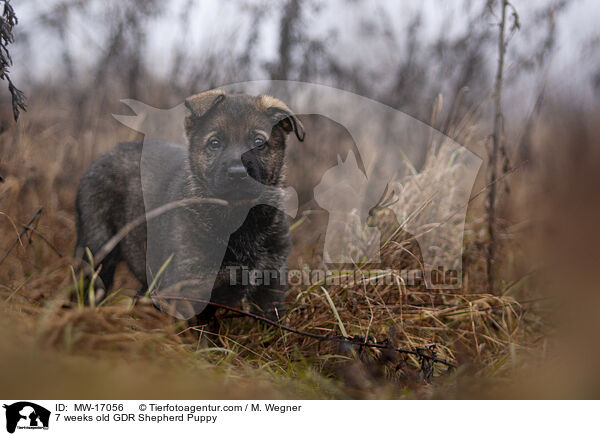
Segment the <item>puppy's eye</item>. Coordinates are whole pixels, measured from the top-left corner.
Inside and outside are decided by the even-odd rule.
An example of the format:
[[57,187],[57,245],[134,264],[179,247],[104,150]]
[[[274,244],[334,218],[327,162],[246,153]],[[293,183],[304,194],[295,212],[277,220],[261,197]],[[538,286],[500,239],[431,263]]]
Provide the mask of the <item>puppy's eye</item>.
[[266,144],[266,139],[262,136],[256,136],[254,140],[254,145],[256,149],[261,150],[265,148]]
[[208,147],[213,150],[216,150],[220,148],[221,146],[221,142],[216,138],[211,138],[208,142]]

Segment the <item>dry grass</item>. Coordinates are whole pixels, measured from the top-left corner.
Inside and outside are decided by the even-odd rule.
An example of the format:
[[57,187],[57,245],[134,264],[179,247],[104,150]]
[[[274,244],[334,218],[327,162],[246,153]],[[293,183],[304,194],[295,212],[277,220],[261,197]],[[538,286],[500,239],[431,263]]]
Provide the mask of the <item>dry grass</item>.
[[[528,267],[513,268],[524,256],[508,231],[504,245],[504,280],[492,291],[479,286],[485,282],[480,209],[475,203],[471,210],[465,240],[465,287],[454,292],[430,291],[418,286],[406,287],[399,278],[390,285],[351,281],[342,286],[325,286],[339,317],[339,321],[319,284],[309,287],[293,286],[289,296],[290,310],[281,321],[297,329],[323,334],[340,334],[341,323],[347,333],[412,349],[436,344],[437,356],[456,362],[461,368],[451,375],[437,363],[432,381],[424,382],[416,358],[376,351],[334,346],[219,311],[220,333],[216,335],[188,326],[161,313],[142,300],[134,304],[129,296],[138,285],[124,269],[119,269],[115,286],[121,297],[100,308],[82,308],[69,300],[72,284],[70,255],[75,238],[73,200],[78,180],[89,163],[117,141],[131,139],[131,131],[117,127],[108,114],[90,114],[89,107],[85,120],[73,119],[75,113],[71,105],[54,96],[30,101],[30,111],[0,135],[0,173],[7,179],[0,187],[0,247],[10,247],[20,228],[40,205],[45,208],[33,231],[20,240],[0,267],[0,347],[2,354],[0,389],[7,397],[58,397],[115,398],[157,397],[250,398],[383,398],[481,395],[475,386],[503,380],[522,366],[526,356],[538,350],[548,326],[535,292],[529,289]],[[384,248],[384,256],[391,258],[398,269],[420,267],[414,243],[404,232],[389,232],[396,234]]]

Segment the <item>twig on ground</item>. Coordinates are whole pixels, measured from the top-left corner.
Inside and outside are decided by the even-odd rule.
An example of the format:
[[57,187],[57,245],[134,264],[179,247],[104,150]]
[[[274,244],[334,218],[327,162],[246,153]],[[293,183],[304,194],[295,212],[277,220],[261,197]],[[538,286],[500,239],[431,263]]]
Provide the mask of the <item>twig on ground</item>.
[[[296,334],[316,339],[322,341],[328,341],[342,343],[347,343],[363,347],[390,350],[403,354],[413,355],[420,359],[421,364],[426,366],[431,363],[439,363],[445,365],[450,368],[456,368],[455,364],[439,358],[431,354],[424,353],[424,349],[420,349],[413,350],[395,347],[385,343],[367,342],[364,338],[354,337],[347,337],[317,334],[296,329],[276,322],[264,317],[229,306],[205,300],[175,296],[166,296],[162,295],[157,297],[166,300],[172,300],[185,301],[195,303],[204,303],[219,308],[231,311],[239,314],[262,322],[283,330]],[[432,346],[427,347],[432,351]]]
[[32,234],[37,236],[44,242],[61,258],[65,257],[64,256],[57,247],[52,244],[45,235],[44,235],[38,230],[33,227],[27,225],[23,227],[26,230],[30,230]]
[[43,208],[44,207],[40,207],[31,217],[17,236],[13,242],[6,251],[0,260],[0,264],[4,263],[3,262],[8,256],[17,244],[20,241],[27,231],[29,231],[34,222],[38,219],[42,212]]

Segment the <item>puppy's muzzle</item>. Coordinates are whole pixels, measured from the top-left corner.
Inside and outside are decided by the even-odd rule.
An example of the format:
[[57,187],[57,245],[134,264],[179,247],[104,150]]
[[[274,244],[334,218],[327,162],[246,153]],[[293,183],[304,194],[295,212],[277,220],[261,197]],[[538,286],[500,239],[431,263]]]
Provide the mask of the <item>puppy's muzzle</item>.
[[235,183],[241,181],[249,177],[246,167],[242,164],[236,164],[231,166],[227,169],[227,177],[229,181]]
[[222,170],[218,192],[225,200],[252,200],[258,197],[265,187],[257,180],[252,162],[244,162],[240,159],[229,162]]

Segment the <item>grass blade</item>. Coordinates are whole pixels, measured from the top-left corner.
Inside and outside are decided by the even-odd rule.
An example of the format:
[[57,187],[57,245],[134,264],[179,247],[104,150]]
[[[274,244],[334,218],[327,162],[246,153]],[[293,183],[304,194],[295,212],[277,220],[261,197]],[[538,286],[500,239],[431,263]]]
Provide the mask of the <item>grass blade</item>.
[[144,295],[146,297],[148,297],[154,289],[156,287],[158,280],[164,271],[171,261],[174,255],[174,253],[172,253],[167,260],[163,263],[148,289]]
[[344,337],[348,337],[347,331],[346,330],[341,319],[337,310],[327,290],[322,286],[321,285],[321,289],[322,289],[327,300],[331,308],[333,313],[336,318],[341,332]]

